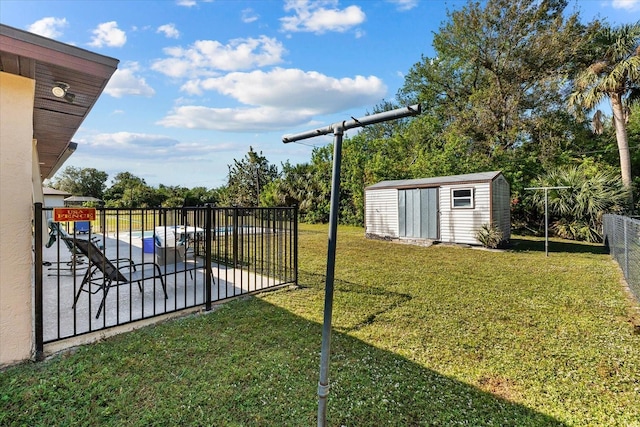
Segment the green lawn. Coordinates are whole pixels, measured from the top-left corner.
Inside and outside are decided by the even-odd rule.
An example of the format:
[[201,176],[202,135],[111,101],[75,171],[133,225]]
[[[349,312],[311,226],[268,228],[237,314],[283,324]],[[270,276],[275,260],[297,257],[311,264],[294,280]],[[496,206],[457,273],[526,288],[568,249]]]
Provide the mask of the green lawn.
[[[640,335],[635,333],[631,320],[639,308],[628,301],[615,263],[598,246],[552,241],[547,259],[542,240],[517,238],[511,251],[488,251],[439,245],[427,248],[364,239],[362,228],[339,228],[328,419],[331,426],[382,426],[447,425],[540,426],[547,425],[640,426]],[[0,373],[0,425],[227,426],[308,426],[316,424],[318,370],[323,308],[327,226],[300,225],[300,287],[231,302],[206,315],[183,318],[112,338],[45,362],[25,364]]]

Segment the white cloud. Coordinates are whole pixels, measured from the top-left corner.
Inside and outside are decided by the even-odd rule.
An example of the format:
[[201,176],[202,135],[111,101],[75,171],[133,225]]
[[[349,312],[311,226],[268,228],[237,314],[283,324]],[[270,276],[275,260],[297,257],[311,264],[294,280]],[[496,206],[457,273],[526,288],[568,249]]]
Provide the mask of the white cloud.
[[136,61],[124,64],[121,68],[116,70],[104,90],[105,93],[116,98],[119,98],[125,95],[129,95],[150,97],[155,94],[155,90],[147,84],[145,79],[136,74],[141,69]]
[[336,79],[317,72],[305,72],[301,70],[277,68],[269,72],[257,71],[246,73],[236,72],[220,77],[191,81],[183,86],[183,90],[193,93],[201,93],[205,91],[215,91],[238,101],[245,106],[237,108],[210,108],[202,106],[184,105],[177,108],[157,123],[164,126],[218,130],[232,132],[252,132],[280,130],[310,122],[317,115],[334,113],[378,102],[386,93],[387,88],[381,80],[374,76]]
[[284,7],[285,11],[293,11],[294,15],[280,18],[282,25],[282,30],[293,32],[312,32],[317,34],[321,34],[328,31],[344,32],[364,22],[366,18],[365,14],[359,6],[349,6],[344,9],[337,9],[337,1],[333,0],[325,0],[312,2],[308,0],[287,0]]
[[229,149],[228,144],[211,144],[192,142],[183,142],[171,137],[163,135],[128,132],[117,132],[115,133],[100,133],[78,141],[84,150],[90,150],[94,156],[98,156],[102,159],[107,158],[125,159],[129,160],[138,159],[152,160],[157,159],[166,160],[169,155],[172,160],[190,159],[203,154]]
[[[267,105],[275,107],[288,109],[311,108],[317,113],[326,113],[340,111],[366,104],[374,100],[378,100],[386,94],[386,87],[380,79],[374,76],[336,79],[314,71],[307,72],[297,69],[276,68],[268,72],[258,70],[248,73],[235,72],[224,76],[206,79],[197,82],[197,91],[213,90],[231,97],[246,105]],[[190,87],[192,93],[195,87]]]
[[256,21],[259,19],[259,15],[255,13],[254,9],[248,8],[243,10],[242,9],[241,16],[242,22],[247,23],[251,23]]
[[[197,6],[198,2],[197,0],[176,0],[176,4],[179,6],[188,7],[192,7]],[[214,1],[215,0],[199,0],[203,3],[210,3]]]
[[[89,164],[108,173],[111,179],[121,172],[127,171],[143,179],[150,185],[156,186],[160,184],[186,186],[190,187],[199,186],[216,187],[226,184],[227,164],[233,164],[233,159],[242,157],[247,152],[249,144],[225,140],[223,136],[214,143],[206,139],[183,140],[183,133],[178,137],[161,134],[136,133],[131,132],[102,133],[81,131],[82,135],[76,135],[73,140],[78,142],[78,148],[66,165],[80,167],[85,167]],[[259,143],[253,147],[260,147]]]
[[230,132],[259,132],[279,130],[309,121],[313,114],[308,111],[284,111],[270,107],[244,108],[212,108],[201,106],[182,106],[174,109],[171,113],[156,123],[168,127],[212,130]]
[[612,3],[612,7],[616,9],[622,9],[631,11],[633,10],[640,9],[640,0],[613,0]]
[[225,45],[215,40],[199,40],[187,48],[177,47],[164,48],[164,51],[168,58],[157,60],[152,65],[152,69],[172,77],[180,77],[209,76],[214,75],[218,71],[233,71],[277,64],[282,62],[282,57],[286,51],[281,43],[275,39],[264,36],[257,38],[235,39]]
[[396,8],[400,11],[407,11],[417,7],[418,3],[418,0],[387,0],[388,2],[396,5]]
[[114,47],[122,47],[126,42],[127,38],[125,32],[119,29],[116,21],[112,21],[108,22],[102,23],[93,31],[94,35],[89,45],[98,48],[103,46]]
[[62,29],[68,26],[68,22],[65,18],[45,17],[35,22],[27,27],[27,31],[36,34],[49,38],[54,39],[58,38],[62,36]]
[[156,32],[158,33],[162,33],[168,38],[174,38],[176,39],[180,37],[180,32],[178,31],[173,23],[163,25],[159,26]]

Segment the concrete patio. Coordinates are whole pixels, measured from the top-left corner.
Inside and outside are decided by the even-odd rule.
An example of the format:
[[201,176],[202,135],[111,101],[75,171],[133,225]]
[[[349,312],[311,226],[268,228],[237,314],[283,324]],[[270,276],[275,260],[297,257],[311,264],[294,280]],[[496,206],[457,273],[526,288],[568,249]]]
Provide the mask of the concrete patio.
[[[104,295],[103,289],[94,294],[82,291],[74,308],[74,297],[80,288],[89,264],[86,257],[77,257],[74,265],[71,254],[65,245],[59,240],[49,248],[43,249],[43,338],[46,343],[145,319],[204,305],[206,296],[206,278],[203,257],[196,256],[192,250],[187,251],[184,263],[169,263],[165,266],[160,266],[168,297],[165,298],[160,278],[150,278],[141,282],[142,293],[136,283],[124,283],[110,288],[105,299],[105,307],[96,319],[96,315]],[[215,302],[281,285],[282,279],[261,275],[254,271],[211,263],[212,278],[211,301]],[[115,235],[106,236],[94,234],[108,259],[128,259],[135,263],[154,263],[157,254],[144,252],[142,238],[128,236],[117,239]]]

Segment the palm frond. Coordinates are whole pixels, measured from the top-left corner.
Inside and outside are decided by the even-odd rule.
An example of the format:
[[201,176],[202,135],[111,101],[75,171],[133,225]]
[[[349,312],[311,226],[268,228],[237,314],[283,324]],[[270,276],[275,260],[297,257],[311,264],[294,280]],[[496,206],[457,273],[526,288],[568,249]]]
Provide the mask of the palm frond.
[[[548,191],[548,205],[549,211],[554,219],[554,229],[561,236],[574,239],[591,241],[598,236],[603,213],[619,213],[628,199],[628,190],[623,186],[620,178],[615,170],[594,170],[594,166],[589,164],[583,164],[579,166],[567,166],[550,171],[536,180],[535,185],[548,187],[567,186],[571,189]],[[536,192],[530,199],[541,211],[544,207],[544,196],[542,192]]]

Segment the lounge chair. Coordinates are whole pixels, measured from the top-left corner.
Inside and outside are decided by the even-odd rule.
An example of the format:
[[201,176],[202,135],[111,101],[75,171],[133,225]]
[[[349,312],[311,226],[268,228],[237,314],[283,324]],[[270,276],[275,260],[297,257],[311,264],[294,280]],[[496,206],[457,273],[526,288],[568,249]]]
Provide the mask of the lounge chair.
[[140,291],[143,291],[142,285],[145,280],[159,279],[167,300],[168,296],[162,270],[155,262],[135,263],[131,260],[114,262],[108,259],[100,249],[92,241],[81,239],[75,239],[63,236],[62,240],[69,240],[89,259],[89,267],[85,274],[79,289],[74,299],[74,309],[82,292],[93,294],[103,291],[103,296],[96,316],[97,320],[104,307],[108,291],[112,287],[136,282]]
[[[83,254],[77,248],[73,242],[72,236],[57,222],[49,221],[49,240],[45,245],[46,249],[52,247],[55,243],[58,236],[62,237],[66,237],[69,239],[61,239],[71,254],[71,259],[68,261],[61,261],[55,263],[57,264],[64,264],[67,266],[63,268],[57,267],[52,267],[48,270],[77,270],[87,268],[87,261]],[[93,236],[92,240],[97,244],[99,239]],[[48,265],[52,263],[50,261]]]
[[[49,221],[50,234],[50,238],[45,247],[50,248],[56,241],[59,235],[62,241],[70,252],[71,256],[71,261],[63,261],[53,262],[53,264],[65,264],[67,267],[49,267],[48,270],[56,271],[54,273],[49,273],[48,276],[55,276],[61,274],[61,271],[69,271],[74,273],[83,272],[90,265],[84,253],[79,250],[75,242],[79,240],[88,240],[85,238],[75,238],[68,233],[59,223],[55,222]],[[95,236],[90,239],[100,250],[103,250],[103,245],[100,238]],[[130,258],[120,258],[118,259],[109,259],[113,263],[119,264],[126,263],[131,264]],[[45,265],[51,265],[52,261],[48,261]]]

